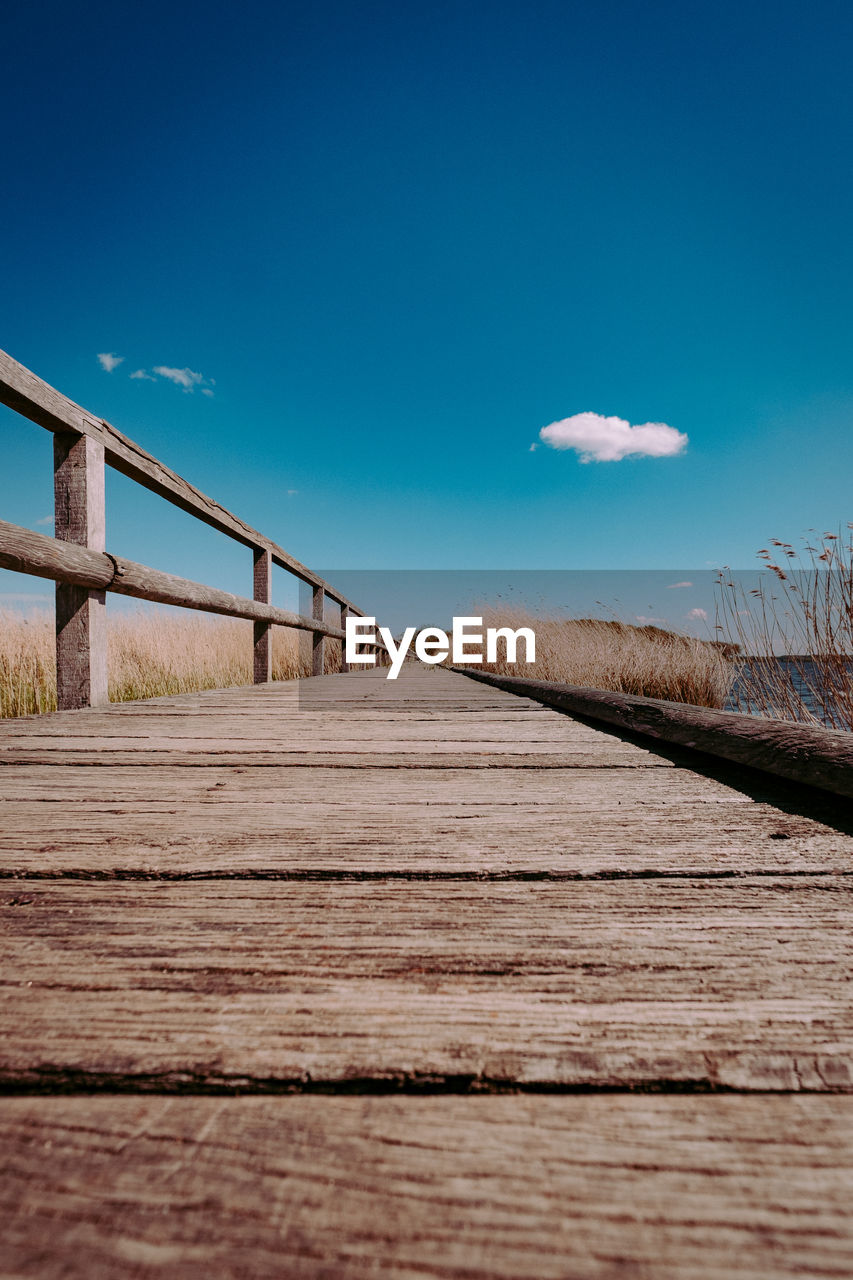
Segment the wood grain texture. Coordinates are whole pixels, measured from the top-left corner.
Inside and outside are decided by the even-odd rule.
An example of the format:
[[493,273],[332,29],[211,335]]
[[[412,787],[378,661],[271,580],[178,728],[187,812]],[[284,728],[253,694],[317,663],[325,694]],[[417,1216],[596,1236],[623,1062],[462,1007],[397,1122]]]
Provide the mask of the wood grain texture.
[[0,872],[181,874],[334,872],[550,873],[555,875],[844,871],[853,868],[853,841],[838,825],[837,802],[827,797],[810,816],[790,810],[771,781],[765,793],[737,790],[737,780],[717,781],[530,701],[482,688],[450,674],[413,671],[392,683],[375,671],[258,688],[206,693],[0,724]]
[[618,1280],[767,1280],[771,1277],[846,1277],[853,1273],[853,1099],[836,1097],[675,1097],[614,1095],[603,1097],[359,1098],[130,1098],[6,1099],[0,1102],[0,1131],[7,1174],[0,1189],[4,1274],[43,1280],[205,1280],[209,1276],[422,1280]]
[[275,563],[307,583],[322,585],[331,598],[346,604],[355,613],[360,615],[361,610],[286,551],[196,488],[105,421],[77,405],[12,358],[8,353],[0,350],[0,401],[35,423],[55,433],[71,432],[85,435],[103,447],[107,464],[211,526],[249,547],[267,549]]
[[[323,631],[319,628],[313,632],[312,641],[312,659],[311,672],[314,677],[323,676],[325,671],[325,648]],[[321,626],[325,621],[325,594],[322,587],[314,587],[312,593],[312,616]]]
[[851,1274],[853,1174],[852,822],[844,800],[595,728],[538,703],[441,671],[409,667],[396,683],[373,671],[72,712],[0,725],[0,1067],[4,1089],[41,1095],[0,1098],[0,1258],[13,1276],[250,1277],[645,1277],[649,1280]]
[[763,769],[802,784],[819,787],[853,800],[853,733],[641,697],[532,680],[512,678],[466,669],[464,674],[506,690],[533,697],[559,709],[605,721],[620,728],[723,757],[742,765]]
[[[253,628],[253,679],[255,684],[265,684],[272,680],[272,661],[271,624],[255,620]],[[253,555],[253,600],[266,604],[271,604],[272,588],[272,561],[268,550],[255,548]]]
[[96,1080],[154,1075],[165,1089],[182,1077],[249,1088],[249,1082],[385,1080],[390,1077],[459,1076],[526,1085],[648,1086],[662,1081],[751,1089],[853,1089],[853,964],[848,943],[853,925],[853,879],[796,877],[779,880],[566,883],[244,882],[236,895],[232,883],[34,883],[1,889],[0,996],[4,1029],[0,1077],[7,1087],[80,1072]]
[[214,758],[201,768],[174,765],[171,753],[160,752],[158,763],[117,767],[85,763],[0,766],[0,874],[112,874],[144,869],[145,874],[184,875],[252,873],[297,874],[314,870],[339,873],[550,874],[556,876],[608,874],[737,875],[750,871],[798,873],[831,871],[853,874],[851,839],[817,819],[782,811],[719,783],[680,769],[621,769],[615,786],[612,768],[396,768],[353,767],[346,756],[341,767],[276,764],[256,768],[257,755],[245,757],[243,765],[221,766]]
[[[57,702],[62,709],[108,704],[107,631],[105,594],[103,590],[90,590],[77,585],[57,582],[55,615]],[[59,541],[83,546],[95,552],[103,552],[105,543],[105,486],[103,446],[88,437],[63,433],[54,436],[54,533]]]

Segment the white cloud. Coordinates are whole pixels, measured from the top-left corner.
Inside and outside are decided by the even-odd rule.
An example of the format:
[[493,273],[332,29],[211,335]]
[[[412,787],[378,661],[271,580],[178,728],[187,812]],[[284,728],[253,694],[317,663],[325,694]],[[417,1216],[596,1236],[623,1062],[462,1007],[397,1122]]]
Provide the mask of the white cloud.
[[299,491],[296,489],[288,489],[286,492],[288,496],[292,496],[297,495]]
[[581,462],[600,461],[617,461],[629,456],[665,457],[675,455],[683,451],[689,441],[687,435],[663,423],[649,423],[633,426],[627,421],[617,417],[608,417],[592,412],[582,412],[565,419],[554,422],[541,429],[539,434],[542,441],[555,449],[573,449],[580,455]]
[[687,619],[697,621],[707,621],[708,617],[707,610],[697,607],[690,610],[686,615]]
[[185,368],[181,369],[167,366],[154,366],[154,373],[166,379],[183,388],[185,392],[193,392],[196,387],[208,388],[210,384],[201,373]]
[[36,520],[35,523],[38,526],[44,526],[53,525],[55,521],[54,515],[47,515]]
[[682,581],[674,583],[667,585],[667,589],[676,589],[689,588],[693,586],[693,583],[689,581]]
[[533,452],[537,450],[539,446],[538,443],[533,442],[530,446],[529,451]]
[[123,362],[124,358],[116,355],[115,353],[98,353],[97,358],[102,368],[106,371],[111,373],[115,368]]
[[642,615],[635,615],[635,618],[638,623],[642,625],[650,625],[665,624],[667,620],[661,617],[653,617]]
[[213,390],[208,387],[204,387],[206,388],[202,388],[202,394],[208,397],[213,398],[214,394]]
[[144,369],[140,368],[130,374],[129,377],[134,380],[145,380],[155,382],[156,378],[151,375]]

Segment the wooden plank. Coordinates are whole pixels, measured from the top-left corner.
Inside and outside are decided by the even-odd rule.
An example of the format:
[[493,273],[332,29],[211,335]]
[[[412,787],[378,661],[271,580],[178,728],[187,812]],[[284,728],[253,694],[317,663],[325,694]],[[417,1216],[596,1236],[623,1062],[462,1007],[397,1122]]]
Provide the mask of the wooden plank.
[[360,615],[361,611],[322,579],[280,547],[182,478],[104,420],[77,405],[16,361],[4,351],[0,351],[0,401],[35,423],[55,433],[72,432],[86,436],[103,446],[107,463],[115,469],[211,526],[253,549],[267,550],[274,562],[307,583],[322,585],[330,597],[347,605],[353,613]]
[[[0,995],[4,1029],[0,1079],[5,1090],[137,1092],[137,1096],[0,1099],[0,1128],[9,1176],[0,1179],[3,1264],[15,1275],[233,1274],[454,1276],[691,1275],[848,1274],[853,1064],[850,837],[833,798],[801,814],[771,779],[766,792],[697,773],[533,703],[442,673],[413,671],[394,684],[378,673],[316,678],[298,689],[251,688],[68,714],[0,727],[0,866],[48,876],[80,871],[89,879],[0,881]],[[691,1095],[552,1096],[541,1090],[690,1089]],[[92,879],[108,874],[237,876],[237,880]],[[295,1090],[301,1097],[187,1097],[211,1088],[227,1094]],[[315,1090],[407,1093],[407,1097],[306,1097]],[[523,880],[526,874],[602,875],[634,878]],[[410,1097],[421,1091],[468,1093],[465,1097]],[[27,751],[53,763],[26,767]],[[750,1096],[701,1095],[724,1088]]]
[[195,1280],[216,1276],[422,1280],[563,1280],[567,1276],[606,1280],[622,1275],[670,1280],[766,1280],[771,1277],[844,1277],[853,1273],[853,1099],[836,1097],[675,1097],[615,1095],[603,1097],[355,1098],[21,1098],[0,1100],[0,1127],[6,1172],[0,1183],[0,1237],[6,1275],[44,1280],[77,1277],[128,1280],[156,1275]]
[[225,765],[236,767],[352,768],[425,769],[467,768],[482,770],[514,768],[536,770],[594,766],[621,768],[658,768],[654,762],[630,761],[619,755],[609,760],[599,752],[593,760],[577,752],[529,752],[521,748],[500,751],[481,743],[480,749],[455,749],[449,745],[434,751],[418,750],[415,746],[398,751],[392,748],[357,750],[350,744],[333,743],[323,751],[307,746],[300,750],[288,751],[275,746],[246,743],[247,750],[233,749],[221,741],[202,747],[193,739],[184,744],[171,738],[149,750],[142,748],[105,750],[99,738],[87,753],[85,741],[52,748],[49,744],[42,749],[24,745],[4,751],[0,764],[83,764],[88,761],[105,768],[167,763],[196,768]]
[[853,995],[849,946],[853,915],[851,882],[840,877],[748,878],[741,880],[569,883],[242,882],[146,883],[6,882],[0,891],[4,926],[0,947],[4,1035],[0,1058],[3,1087],[210,1087],[248,1089],[321,1080],[342,1088],[355,1082],[433,1078],[536,1087],[727,1087],[743,1090],[853,1090]]
[[464,673],[473,679],[538,699],[549,705],[607,722],[621,728],[722,757],[735,763],[771,772],[798,783],[819,787],[849,799],[853,798],[853,733],[641,697],[539,681],[512,678],[466,669]]
[[[240,765],[275,763],[384,766],[409,768],[453,765],[486,768],[507,766],[558,767],[618,765],[669,768],[670,762],[651,752],[507,694],[488,695],[469,703],[459,696],[474,687],[449,674],[425,682],[407,673],[396,683],[373,671],[253,688],[223,690],[111,706],[100,711],[24,718],[0,722],[0,761],[124,763],[146,763],[166,760],[206,764],[224,760]],[[318,685],[324,698],[316,706],[307,690]]]
[[[108,699],[106,608],[104,590],[57,582],[55,611],[57,698],[59,707],[65,709],[106,704]],[[63,433],[54,435],[54,459],[55,537],[60,541],[79,545],[102,554],[105,543],[105,486],[103,445],[85,436]]]
[[131,762],[121,768],[87,764],[0,767],[0,874],[133,874],[298,874],[304,872],[589,876],[594,875],[735,875],[750,871],[853,873],[853,837],[814,817],[792,813],[685,770],[623,768],[615,784],[613,768],[511,769],[350,767],[348,755],[340,768],[317,767],[306,750],[304,767],[273,765],[257,768],[257,755],[225,768],[212,756],[201,769],[175,766],[173,752],[161,752],[159,764]]

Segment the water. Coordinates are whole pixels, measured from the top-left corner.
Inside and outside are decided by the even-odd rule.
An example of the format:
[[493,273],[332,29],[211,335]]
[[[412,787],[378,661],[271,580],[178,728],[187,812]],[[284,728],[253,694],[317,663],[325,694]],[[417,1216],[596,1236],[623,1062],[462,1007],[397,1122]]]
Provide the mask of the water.
[[[774,675],[769,679],[764,670],[766,662],[752,670],[748,661],[737,664],[740,669],[725,706],[726,710],[746,712],[750,714],[775,714],[780,718],[794,718],[803,722],[810,722],[808,714],[797,713],[797,701],[821,723],[830,727],[852,729],[851,716],[853,709],[853,659],[848,659],[841,687],[832,688],[832,684],[823,678],[819,664],[806,657],[780,656],[772,660],[778,669],[779,686],[788,690],[788,699],[773,695],[772,688],[778,678]],[[776,705],[776,711],[762,707],[754,692],[749,707],[747,695],[758,687],[764,686],[769,703]],[[828,718],[824,709],[824,702],[833,711]]]

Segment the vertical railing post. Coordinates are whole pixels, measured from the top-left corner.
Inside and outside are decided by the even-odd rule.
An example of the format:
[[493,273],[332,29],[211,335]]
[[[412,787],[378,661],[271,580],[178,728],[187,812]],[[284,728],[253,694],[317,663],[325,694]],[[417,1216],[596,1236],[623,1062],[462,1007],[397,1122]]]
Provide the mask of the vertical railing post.
[[[56,582],[56,640],[57,704],[59,709],[72,709],[108,703],[107,645],[105,591]],[[69,432],[54,434],[54,472],[55,538],[103,552],[105,547],[105,478],[104,445],[87,436]]]
[[[311,633],[313,638],[312,653],[312,676],[324,675],[325,659],[325,637],[322,632],[315,632]],[[325,594],[323,588],[314,586],[312,600],[312,619],[320,621],[324,621]]]
[[[253,678],[255,684],[266,683],[272,680],[272,624],[260,621],[254,621]],[[271,555],[268,550],[254,548],[253,595],[254,600],[267,604],[271,603],[271,586],[272,564]]]
[[[349,673],[349,665],[346,660],[346,644],[345,639],[341,639],[341,673]],[[349,614],[349,610],[345,604],[341,604],[341,614],[340,627],[345,633],[346,629],[346,621]]]

